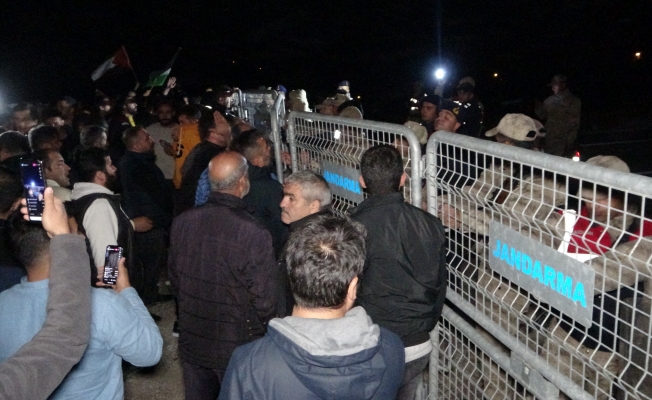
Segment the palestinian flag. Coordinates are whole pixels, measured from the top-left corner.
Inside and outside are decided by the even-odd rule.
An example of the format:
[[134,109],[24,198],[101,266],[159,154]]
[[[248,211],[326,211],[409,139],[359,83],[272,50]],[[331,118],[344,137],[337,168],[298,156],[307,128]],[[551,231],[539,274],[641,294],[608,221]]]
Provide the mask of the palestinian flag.
[[128,69],[133,70],[124,46],[122,46],[115,55],[107,60],[94,71],[91,76],[92,80],[96,81],[116,67],[120,67]]
[[182,48],[178,48],[178,49],[170,61],[166,65],[163,69],[155,71],[151,73],[145,87],[149,87],[162,86],[164,85],[166,80],[171,72],[172,67],[181,49]]

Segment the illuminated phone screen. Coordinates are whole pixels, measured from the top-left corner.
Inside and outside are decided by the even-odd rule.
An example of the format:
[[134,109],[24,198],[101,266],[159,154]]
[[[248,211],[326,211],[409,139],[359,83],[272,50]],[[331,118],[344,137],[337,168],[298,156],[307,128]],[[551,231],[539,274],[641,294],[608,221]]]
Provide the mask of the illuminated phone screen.
[[41,221],[44,205],[44,192],[46,185],[45,179],[43,177],[42,165],[40,161],[25,161],[21,163],[21,172],[24,191],[29,219],[33,221]]

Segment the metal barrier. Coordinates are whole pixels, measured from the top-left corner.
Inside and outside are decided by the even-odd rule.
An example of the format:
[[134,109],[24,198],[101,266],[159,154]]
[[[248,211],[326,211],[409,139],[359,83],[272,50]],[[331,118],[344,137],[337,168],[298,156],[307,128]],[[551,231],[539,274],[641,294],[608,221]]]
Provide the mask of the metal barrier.
[[306,169],[322,174],[329,183],[333,193],[331,207],[337,214],[344,215],[349,207],[353,207],[363,201],[366,196],[358,182],[360,174],[360,159],[365,150],[377,144],[388,144],[396,146],[402,154],[405,171],[408,177],[404,189],[404,198],[416,206],[421,206],[421,149],[418,139],[410,129],[404,126],[365,120],[360,120],[302,112],[291,112],[288,121],[288,137],[292,162],[292,172]]
[[273,143],[276,163],[276,171],[278,180],[283,184],[283,168],[282,157],[283,146],[281,136],[281,130],[285,120],[285,98],[283,93],[271,90],[259,91],[242,91],[238,89],[235,93],[234,98],[234,108],[238,110],[238,116],[257,129],[266,132],[270,137]]
[[652,179],[520,148],[443,132],[437,132],[429,139],[425,172],[429,212],[440,217],[448,229],[449,286],[446,297],[451,307],[445,309],[442,320],[431,336],[435,345],[430,368],[430,398],[464,399],[545,398],[598,399],[652,399],[652,221],[649,217],[652,194]]

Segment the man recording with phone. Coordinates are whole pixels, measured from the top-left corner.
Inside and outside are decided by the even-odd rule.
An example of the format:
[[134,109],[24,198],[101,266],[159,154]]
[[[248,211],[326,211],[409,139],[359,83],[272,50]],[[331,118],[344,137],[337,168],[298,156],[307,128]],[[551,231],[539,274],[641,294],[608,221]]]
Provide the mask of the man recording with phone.
[[[88,346],[76,367],[65,378],[53,394],[53,398],[122,398],[124,390],[121,367],[122,359],[136,366],[151,366],[159,361],[162,351],[162,339],[158,328],[134,289],[130,286],[124,259],[120,259],[116,284],[112,286],[113,290],[91,289],[90,336]],[[60,249],[54,248],[50,253],[50,246],[56,243],[40,225],[25,221],[21,215],[14,215],[11,220],[11,237],[17,256],[28,272],[19,285],[0,293],[0,363],[11,356],[38,333],[46,320],[48,307],[50,269],[53,261],[58,261]],[[88,316],[83,307],[73,313],[81,312],[87,322],[56,333],[60,335],[74,335],[76,329],[86,330],[88,326]],[[49,187],[45,193],[46,209],[44,213],[44,224],[47,228],[48,203],[54,202],[52,192]],[[85,257],[82,241],[77,247]],[[49,352],[56,353],[61,350],[57,347]],[[72,293],[71,297],[83,296],[79,293]],[[67,222],[63,211],[63,220]]]
[[[82,356],[87,346],[89,338],[91,301],[90,297],[88,259],[83,238],[77,235],[71,235],[65,210],[62,203],[54,197],[52,189],[46,189],[44,195],[45,205],[42,217],[43,227],[51,241],[49,257],[51,268],[47,299],[47,310],[42,327],[31,339],[9,358],[3,357],[0,361],[0,398],[39,400],[48,398]],[[5,199],[14,198],[14,211],[19,204],[16,198],[20,199],[21,186],[18,177],[4,176],[0,170],[0,194],[12,189],[13,195]],[[29,218],[26,203],[23,198],[21,211],[25,218]],[[0,339],[3,343],[8,336],[4,335]]]

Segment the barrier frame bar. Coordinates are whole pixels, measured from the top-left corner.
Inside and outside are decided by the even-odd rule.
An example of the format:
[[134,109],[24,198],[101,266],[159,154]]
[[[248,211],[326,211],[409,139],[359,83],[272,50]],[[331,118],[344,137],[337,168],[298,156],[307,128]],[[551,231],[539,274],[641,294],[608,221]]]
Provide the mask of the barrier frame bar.
[[284,168],[281,156],[282,152],[281,134],[280,130],[282,121],[284,120],[285,112],[285,97],[283,93],[279,92],[271,112],[270,111],[271,123],[271,137],[273,142],[275,158],[277,179],[283,185],[283,174]]
[[[467,301],[453,291],[447,291],[447,299],[452,302],[513,352],[538,371],[547,379],[557,387],[561,389],[574,400],[590,400],[594,398],[587,393],[579,386],[551,367],[526,346],[506,333],[489,318],[472,307],[468,305]],[[495,350],[494,346],[481,337],[472,327],[461,324],[469,325],[450,309],[442,314],[468,337],[506,371],[511,372],[514,377],[520,376],[511,369],[509,357],[504,356]],[[518,379],[521,385],[525,386],[530,392],[537,394],[537,389]],[[429,379],[433,379],[432,372]],[[542,396],[537,398],[546,398]]]
[[[431,166],[436,167],[436,149],[431,148],[441,143],[457,146],[466,150],[490,153],[494,156],[525,164],[532,164],[536,167],[554,171],[559,174],[572,176],[587,180],[596,181],[603,185],[625,190],[630,193],[652,198],[652,188],[650,184],[650,178],[633,174],[627,174],[609,169],[603,169],[598,173],[593,165],[589,165],[583,162],[576,162],[565,158],[546,155],[528,150],[487,141],[473,140],[466,136],[443,131],[438,131],[429,137],[426,154],[426,167],[424,171],[425,177],[434,179],[436,175],[431,173]],[[427,185],[428,203],[428,211],[437,216],[437,194],[435,185]]]
[[[426,189],[428,200],[428,211],[434,215],[438,215],[438,186],[437,176],[442,166],[438,165],[438,146],[453,146],[467,152],[474,152],[543,170],[552,171],[557,175],[561,175],[598,185],[606,186],[611,190],[618,190],[647,199],[652,199],[652,180],[647,177],[599,167],[593,165],[502,144],[470,138],[449,132],[439,131],[430,137],[427,148],[426,158],[427,162],[423,173],[427,180]],[[511,350],[512,354],[520,358],[539,372],[555,386],[573,399],[587,399],[594,398],[579,385],[569,380],[567,376],[551,366],[535,352],[526,345],[512,336],[491,318],[454,290],[447,290],[447,299],[486,330],[504,345]],[[462,330],[462,325],[467,323],[458,317],[454,320],[448,317],[452,310],[445,310],[445,315],[457,329]],[[437,369],[438,365],[431,363],[430,379],[437,379],[438,375]],[[522,386],[527,386],[520,374],[512,375]],[[644,294],[648,295],[650,278],[647,278]],[[438,390],[435,384],[431,381],[430,390]],[[491,358],[508,372],[498,359]],[[615,313],[616,323],[620,324],[620,317]],[[641,205],[640,213],[644,214],[645,205]],[[618,307],[622,307],[625,303],[618,300]],[[628,346],[635,346],[631,339]],[[619,354],[617,348],[613,354]],[[633,359],[625,359],[631,363]],[[533,388],[527,389],[534,393]],[[482,348],[481,343],[475,343]],[[621,267],[625,265],[619,262]]]

